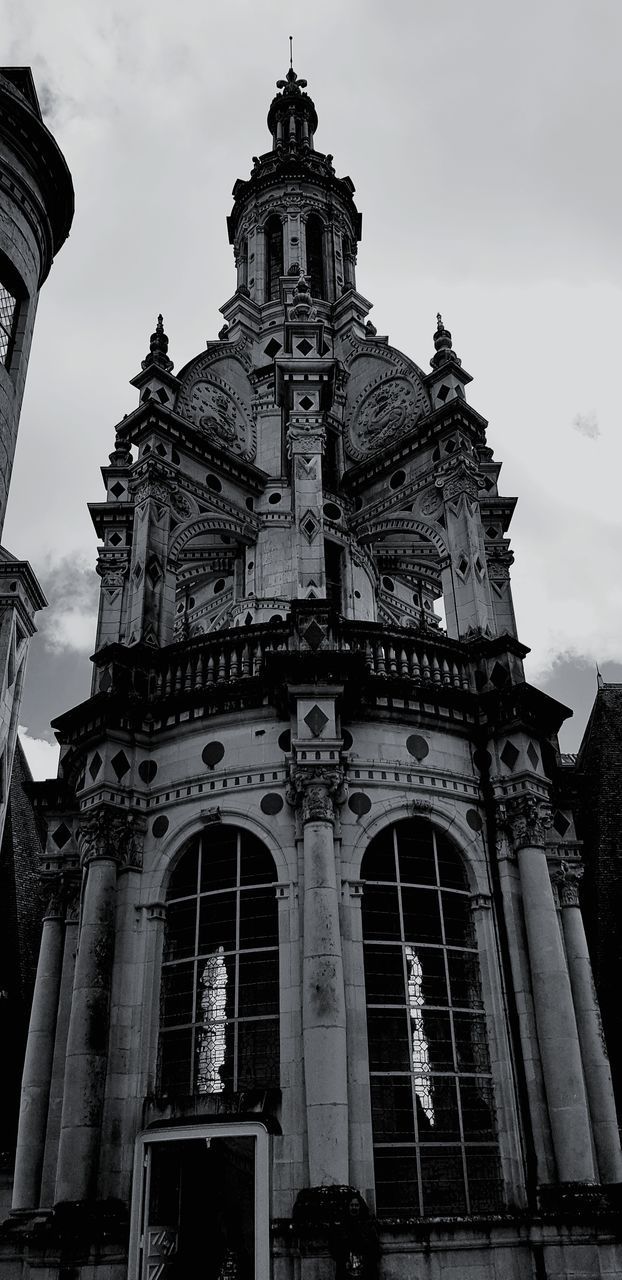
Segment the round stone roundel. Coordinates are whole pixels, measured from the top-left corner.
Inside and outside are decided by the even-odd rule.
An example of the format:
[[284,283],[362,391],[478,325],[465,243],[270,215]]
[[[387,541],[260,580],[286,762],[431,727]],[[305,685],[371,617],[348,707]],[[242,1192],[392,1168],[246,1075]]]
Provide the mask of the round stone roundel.
[[205,745],[202,752],[202,760],[207,767],[213,769],[222,759],[225,753],[225,749],[222,743],[216,740],[212,740]]
[[363,792],[353,792],[348,799],[348,805],[351,811],[358,816],[362,816],[368,813],[371,808],[371,799]]
[[156,817],[152,825],[152,833],[155,838],[162,838],[166,833],[169,826],[169,820],[165,815],[161,815]]
[[283,807],[283,799],[281,795],[277,793],[267,793],[262,798],[260,802],[260,807],[263,813],[267,815],[275,815],[279,813]]
[[406,746],[409,753],[416,759],[420,761],[426,758],[429,753],[429,745],[425,738],[419,735],[412,735],[407,738]]
[[466,814],[466,820],[469,826],[473,831],[477,832],[481,831],[483,824],[480,814],[474,809],[469,809]]

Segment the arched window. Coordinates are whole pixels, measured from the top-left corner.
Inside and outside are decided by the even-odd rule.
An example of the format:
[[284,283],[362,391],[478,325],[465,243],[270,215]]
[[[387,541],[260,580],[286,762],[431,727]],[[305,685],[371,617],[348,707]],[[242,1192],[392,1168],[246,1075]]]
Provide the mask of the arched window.
[[469,895],[459,854],[451,842],[423,819],[415,818],[385,829],[370,843],[363,860],[363,926],[372,1116],[377,1207],[379,1214],[450,1215],[498,1210],[501,1204],[499,1164],[485,1023],[480,990],[478,957],[472,928]]
[[265,258],[266,270],[265,297],[266,301],[279,300],[280,278],[284,273],[283,242],[283,227],[279,216],[273,215],[265,225]]
[[164,1094],[216,1094],[279,1085],[278,962],[278,929],[274,862],[262,843],[250,833],[230,826],[217,826],[194,838],[174,869],[167,893],[167,919],[162,977],[160,1053],[160,1087]]
[[312,214],[307,218],[306,229],[306,241],[307,273],[311,293],[313,298],[320,299],[325,299],[324,256],[324,228],[321,220],[316,214]]

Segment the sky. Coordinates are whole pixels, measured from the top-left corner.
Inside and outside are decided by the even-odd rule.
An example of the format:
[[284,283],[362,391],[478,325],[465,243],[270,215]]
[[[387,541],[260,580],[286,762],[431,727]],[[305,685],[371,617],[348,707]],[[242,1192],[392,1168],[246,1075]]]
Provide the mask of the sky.
[[493,0],[316,0],[312,6],[299,0],[176,0],[0,0],[3,65],[32,65],[45,119],[66,156],[77,192],[74,225],[41,294],[3,542],[15,554],[32,562],[50,602],[32,647],[22,713],[23,733],[33,770],[44,775],[55,772],[51,718],[88,696],[97,600],[96,541],[85,504],[103,497],[99,471],[114,443],[114,424],[137,403],[128,381],[138,371],[158,312],[162,311],[177,369],[200,350],[223,324],[218,309],[235,290],[235,273],[225,225],[235,179],[248,176],[253,155],[269,148],[266,110],[288,63],[288,35],[294,34],[294,68],[306,78],[320,118],[316,146],[333,154],[338,175],[350,174],[364,218],[356,285],[374,304],[374,325],[425,369],[429,366],[437,310],[452,332],[454,348],[473,377],[467,398],[489,421],[488,441],[503,464],[500,492],[520,496],[512,527],[514,597],[521,640],[531,648],[526,677],[576,711],[561,739],[563,750],[576,750],[595,691],[597,664],[607,681],[622,681],[621,464],[618,379],[622,274],[622,170],[618,158],[622,119],[619,65],[622,19],[620,0],[524,0],[520,7]]

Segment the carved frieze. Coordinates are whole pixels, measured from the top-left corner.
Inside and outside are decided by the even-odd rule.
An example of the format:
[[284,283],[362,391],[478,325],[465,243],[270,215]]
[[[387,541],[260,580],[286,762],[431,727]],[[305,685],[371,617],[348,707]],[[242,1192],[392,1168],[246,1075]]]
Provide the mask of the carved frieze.
[[583,865],[579,862],[573,863],[562,861],[558,869],[552,877],[556,885],[561,908],[572,907],[579,907],[579,889],[584,871]]

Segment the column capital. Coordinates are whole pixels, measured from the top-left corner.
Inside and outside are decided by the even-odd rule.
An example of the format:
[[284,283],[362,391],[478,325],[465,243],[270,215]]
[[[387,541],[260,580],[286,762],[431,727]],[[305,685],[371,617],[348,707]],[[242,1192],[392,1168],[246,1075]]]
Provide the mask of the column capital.
[[348,790],[343,768],[308,768],[294,767],[291,772],[287,793],[288,802],[300,810],[303,824],[314,821],[324,821],[334,823],[336,816],[336,806],[342,805],[347,798]]
[[109,807],[100,807],[85,819],[77,829],[77,837],[80,854],[80,860],[83,867],[96,860],[112,860],[121,867],[138,869],[142,868],[142,856],[144,836],[144,821],[130,812],[121,813],[117,810]]
[[579,887],[585,870],[581,863],[573,863],[562,861],[552,873],[552,879],[557,889],[560,904],[561,908],[579,907]]
[[480,474],[476,463],[469,458],[460,456],[450,461],[442,464],[437,470],[435,476],[435,486],[442,490],[443,501],[449,501],[463,494],[476,502],[484,479]]
[[499,824],[507,834],[514,851],[524,848],[535,847],[543,847],[546,841],[548,830],[552,823],[552,809],[548,799],[530,793],[515,797],[506,798],[498,807]]

